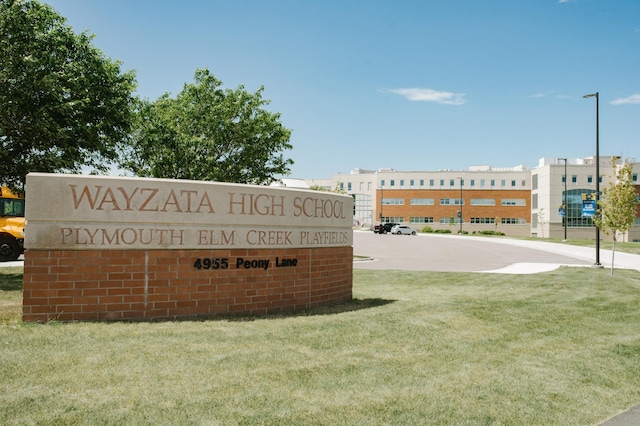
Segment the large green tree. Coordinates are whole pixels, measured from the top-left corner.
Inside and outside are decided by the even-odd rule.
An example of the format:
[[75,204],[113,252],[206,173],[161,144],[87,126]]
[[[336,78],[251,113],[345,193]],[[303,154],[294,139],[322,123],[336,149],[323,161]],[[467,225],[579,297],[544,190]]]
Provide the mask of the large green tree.
[[117,145],[128,137],[132,122],[132,93],[135,88],[135,72],[121,72],[119,62],[108,59],[92,43],[92,36],[85,33],[75,34],[64,18],[49,6],[34,0],[0,0],[0,181],[15,188],[23,189],[25,176],[29,171],[52,172],[79,172],[84,166],[98,170],[106,170],[108,163],[117,160]]
[[613,239],[613,244],[611,268],[612,276],[614,272],[615,244],[617,240],[625,233],[629,231],[635,221],[636,213],[637,196],[635,187],[632,178],[632,163],[629,161],[625,161],[621,164],[614,164],[614,170],[616,170],[616,176],[602,192],[602,199],[598,201],[598,214],[594,219],[595,224],[604,232],[611,235]]
[[269,112],[263,108],[270,103],[262,98],[263,86],[256,93],[249,93],[241,86],[234,90],[221,88],[222,83],[206,69],[200,69],[195,71],[195,83],[185,84],[182,91],[173,99],[167,93],[154,102],[141,102],[136,129],[133,133],[129,150],[124,153],[121,167],[140,176],[260,184],[271,183],[277,175],[289,175],[292,160],[284,158],[282,151],[293,148],[289,142],[291,132],[280,123],[280,114]]

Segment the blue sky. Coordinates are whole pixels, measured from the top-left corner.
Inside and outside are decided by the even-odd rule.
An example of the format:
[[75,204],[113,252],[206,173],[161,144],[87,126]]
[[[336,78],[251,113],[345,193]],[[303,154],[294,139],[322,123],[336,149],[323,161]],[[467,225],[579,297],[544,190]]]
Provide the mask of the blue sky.
[[599,91],[600,154],[640,158],[640,1],[636,0],[316,0],[47,0],[78,33],[85,30],[96,35],[93,43],[109,57],[123,62],[123,68],[136,70],[139,95],[152,101],[166,92],[177,95],[185,83],[192,82],[196,68],[207,68],[229,88],[241,85],[252,92],[264,85],[264,98],[272,101],[268,109],[280,113],[283,125],[292,130],[292,150],[283,153],[294,160],[291,177],[322,178],[359,168],[370,169],[389,167],[404,171],[416,170],[465,169],[471,165],[490,164],[496,167],[535,166],[540,157],[585,157],[595,155],[595,98],[583,99],[583,95]]

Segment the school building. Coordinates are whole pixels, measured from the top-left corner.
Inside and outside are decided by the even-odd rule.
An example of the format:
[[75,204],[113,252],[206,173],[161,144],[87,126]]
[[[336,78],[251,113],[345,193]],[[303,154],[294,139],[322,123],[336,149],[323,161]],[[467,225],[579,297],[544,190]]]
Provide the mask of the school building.
[[[595,198],[596,186],[596,170],[595,157],[581,158],[542,158],[533,169],[523,165],[507,168],[496,168],[489,165],[472,166],[462,171],[447,170],[429,171],[400,171],[392,169],[367,170],[356,169],[347,174],[336,174],[328,179],[304,179],[305,185],[320,187],[330,190],[340,189],[354,198],[354,226],[368,228],[379,222],[397,222],[421,230],[426,226],[436,229],[449,229],[452,233],[463,232],[471,234],[491,230],[514,236],[531,236],[543,238],[564,238],[566,228],[567,238],[595,238],[595,229],[590,217],[583,214],[583,199]],[[618,157],[600,156],[599,173],[600,194],[615,178],[616,168],[621,163]],[[640,206],[638,206],[634,226],[621,240],[625,241],[640,241]],[[633,163],[633,182],[640,195],[638,177],[640,163]],[[611,239],[606,234],[600,232],[601,239]]]

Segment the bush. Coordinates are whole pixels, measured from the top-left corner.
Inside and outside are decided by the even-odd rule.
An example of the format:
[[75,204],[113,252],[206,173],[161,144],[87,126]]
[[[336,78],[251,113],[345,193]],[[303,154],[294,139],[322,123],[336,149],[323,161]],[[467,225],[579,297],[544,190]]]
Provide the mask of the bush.
[[451,233],[451,230],[447,229],[438,229],[433,232],[437,233]]
[[426,233],[433,233],[434,231],[432,227],[430,226],[424,226],[421,231],[421,232]]
[[479,234],[484,235],[492,235],[502,236],[506,235],[502,232],[490,230],[482,230],[484,231],[479,231]]

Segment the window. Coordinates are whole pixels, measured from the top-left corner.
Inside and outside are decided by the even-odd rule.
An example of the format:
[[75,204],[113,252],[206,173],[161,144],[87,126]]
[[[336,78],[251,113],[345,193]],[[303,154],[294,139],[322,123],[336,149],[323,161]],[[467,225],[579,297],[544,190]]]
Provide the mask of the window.
[[344,191],[344,183],[342,182],[340,182],[339,185],[340,190],[343,191]]
[[591,185],[593,184],[593,177],[592,175],[588,175],[587,180],[588,184]]
[[566,181],[566,174],[565,176],[563,173],[561,182],[564,184]]
[[521,182],[521,186],[524,187],[526,187],[526,180],[523,179]]
[[522,225],[526,224],[526,220],[523,218],[501,218],[501,224],[506,225]]
[[502,188],[506,187],[506,180],[502,179],[501,182],[501,186]]
[[352,190],[352,183],[350,182],[348,183],[347,184],[347,190],[350,191]]
[[367,186],[367,190],[370,191],[371,191],[372,187],[372,182],[368,182]]
[[471,187],[475,187],[475,180],[473,179],[470,180],[470,185]]
[[381,203],[383,205],[404,205],[404,199],[402,198],[382,198]]
[[421,179],[420,182],[420,187],[424,187],[424,179]]
[[24,217],[25,201],[24,199],[12,199],[6,198],[4,199],[0,199],[0,210],[3,216],[16,217]]
[[470,201],[470,205],[475,206],[495,206],[495,199],[481,198],[472,198]]
[[490,185],[492,188],[495,187],[495,181],[493,178],[490,182]]
[[572,184],[575,185],[577,184],[577,175],[572,175]]
[[432,217],[410,217],[410,223],[417,224],[434,223],[434,218]]
[[632,176],[632,180],[633,182],[637,182],[638,180],[638,175],[637,173],[633,173]]
[[453,215],[452,216],[446,217],[440,217],[439,222],[441,224],[459,224],[461,220]]
[[534,190],[538,189],[538,176],[537,174],[533,174],[532,177],[532,189]]
[[429,180],[429,185],[430,187],[434,187],[434,180],[432,179]]
[[404,180],[402,180],[404,179],[400,180],[400,187],[404,187]]
[[516,180],[512,180],[511,182],[511,186],[514,187],[516,187]]
[[390,186],[393,187],[395,186],[395,181],[396,180],[392,179],[390,181]]
[[404,222],[404,217],[382,217],[382,220],[380,220],[384,223],[399,223]]
[[[594,194],[596,191],[589,189],[572,189],[567,191],[566,199],[567,203],[565,207],[565,215],[562,219],[567,221],[567,227],[593,227],[594,225],[591,218],[582,216],[582,194]],[[566,196],[563,191],[562,196],[563,203]]]
[[410,205],[434,205],[434,199],[432,198],[411,198],[410,201]]
[[464,200],[459,198],[442,198],[438,201],[440,201],[440,205],[464,205]]
[[454,179],[450,179],[450,187],[454,187],[455,185],[455,181]]
[[480,183],[480,187],[483,188],[485,187],[485,179],[481,179]]
[[440,182],[440,187],[444,187],[444,179],[441,179]]
[[473,217],[470,219],[470,223],[473,224],[495,224],[495,218],[485,218]]
[[460,186],[463,187],[464,185],[464,179],[460,179]]
[[385,185],[385,181],[383,178],[381,181],[381,186],[384,187]]
[[537,209],[538,207],[538,194],[532,194],[532,204],[531,208],[533,209]]
[[412,178],[410,181],[410,187],[413,188],[414,186],[414,181]]
[[524,199],[502,199],[501,201],[501,205],[504,206],[526,206],[526,200]]

